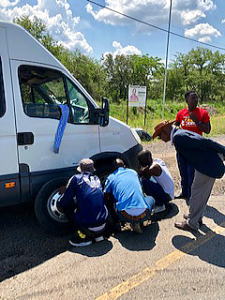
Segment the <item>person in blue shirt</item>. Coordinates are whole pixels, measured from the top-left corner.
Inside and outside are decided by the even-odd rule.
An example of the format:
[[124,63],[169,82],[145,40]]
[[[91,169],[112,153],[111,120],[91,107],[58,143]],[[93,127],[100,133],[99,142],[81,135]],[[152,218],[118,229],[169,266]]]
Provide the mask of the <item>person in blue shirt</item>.
[[90,159],[82,159],[77,169],[80,173],[71,177],[68,183],[64,194],[58,203],[57,207],[60,211],[64,212],[69,219],[72,220],[75,226],[75,236],[68,242],[73,246],[86,246],[91,244],[93,240],[100,241],[104,239],[104,235],[107,225],[108,211],[104,203],[104,197],[100,180],[96,175],[93,175],[94,170],[94,162]]
[[[154,206],[154,199],[151,197],[146,197],[144,196],[137,172],[131,169],[125,167],[124,163],[121,159],[117,159],[114,163],[114,167],[115,171],[107,177],[104,190],[105,196],[109,206],[107,207],[113,207],[109,204],[114,198],[114,207],[120,221],[127,222],[131,224],[133,231],[140,233],[142,232],[141,226],[141,222],[150,219],[151,213]],[[110,213],[115,215],[112,211],[110,208]]]

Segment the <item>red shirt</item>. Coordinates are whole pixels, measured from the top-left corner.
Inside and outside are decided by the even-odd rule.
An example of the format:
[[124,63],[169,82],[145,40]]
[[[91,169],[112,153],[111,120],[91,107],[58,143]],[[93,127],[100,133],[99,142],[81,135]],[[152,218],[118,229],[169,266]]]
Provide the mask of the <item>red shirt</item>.
[[[202,135],[203,132],[199,130],[199,129],[195,123],[190,117],[190,113],[188,109],[186,107],[178,112],[176,117],[176,121],[180,123],[181,128],[187,130],[198,133],[198,134]],[[199,121],[204,122],[202,123],[207,123],[210,121],[210,117],[208,113],[205,109],[199,108],[198,107],[193,111],[192,111],[197,117]]]

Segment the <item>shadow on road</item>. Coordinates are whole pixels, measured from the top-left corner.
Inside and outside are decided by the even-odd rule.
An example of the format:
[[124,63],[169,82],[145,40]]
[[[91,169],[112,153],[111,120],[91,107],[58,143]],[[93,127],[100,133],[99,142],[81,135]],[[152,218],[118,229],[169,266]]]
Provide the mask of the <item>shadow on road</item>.
[[83,247],[75,247],[68,250],[74,253],[78,253],[84,255],[84,256],[93,257],[101,256],[107,253],[111,250],[113,246],[112,242],[108,240],[104,240],[104,241],[93,244],[89,246]]
[[[185,247],[185,245],[191,242],[196,243],[196,241],[186,236],[178,235],[174,237],[173,236],[172,242],[175,247],[181,251],[193,256],[197,256],[202,260],[210,264],[220,267],[225,268],[225,261],[224,257],[225,253],[224,248],[225,250],[225,238],[224,236],[219,234],[215,234],[210,228],[205,225],[201,226],[201,231],[205,233],[207,235],[205,236],[199,232],[199,233],[195,235],[197,237],[197,241],[201,239],[210,238],[205,242],[199,246],[195,249],[191,251],[188,250],[188,247]],[[211,236],[213,237],[211,239],[210,236]]]
[[165,212],[158,213],[153,215],[152,217],[152,221],[156,221],[155,222],[159,221],[163,219],[169,219],[173,217],[179,213],[179,210],[176,204],[171,202],[170,202],[167,207]]
[[68,249],[68,236],[59,237],[51,236],[43,232],[43,231],[37,222],[34,215],[33,209],[29,205],[24,206],[0,209],[0,282],[15,275],[34,267],[59,254]]
[[144,228],[144,232],[141,234],[137,234],[130,231],[125,231],[118,234],[114,237],[118,239],[122,246],[130,250],[135,251],[151,250],[156,245],[155,241],[158,233],[159,231],[159,227],[158,223],[153,223],[148,226]]
[[[207,205],[204,215],[209,218],[213,220],[216,224],[221,226],[221,224],[225,222],[225,215],[220,212],[214,207]],[[221,227],[225,227],[224,225]]]

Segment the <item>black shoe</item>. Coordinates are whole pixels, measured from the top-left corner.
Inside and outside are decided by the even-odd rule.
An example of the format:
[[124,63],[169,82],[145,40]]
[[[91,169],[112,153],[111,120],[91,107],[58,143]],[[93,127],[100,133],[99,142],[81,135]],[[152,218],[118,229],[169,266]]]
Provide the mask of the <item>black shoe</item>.
[[[201,219],[203,218],[199,219],[198,223],[200,227],[203,226],[203,219]],[[188,214],[184,214],[183,217],[186,221],[188,218]]]
[[87,246],[92,244],[92,240],[86,237],[82,238],[77,236],[74,236],[73,238],[69,240],[70,245],[78,247]]

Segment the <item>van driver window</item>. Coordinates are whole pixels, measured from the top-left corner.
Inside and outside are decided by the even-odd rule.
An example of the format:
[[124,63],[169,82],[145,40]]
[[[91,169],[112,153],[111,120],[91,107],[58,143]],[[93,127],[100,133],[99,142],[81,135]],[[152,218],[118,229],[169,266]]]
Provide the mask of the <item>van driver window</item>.
[[28,116],[32,117],[47,118],[60,119],[61,115],[61,111],[59,107],[60,104],[67,104],[70,109],[70,114],[68,122],[75,123],[89,123],[89,109],[85,98],[67,78],[60,72],[51,69],[32,66],[24,65],[19,67],[19,77],[21,93],[24,111]]
[[0,59],[0,117],[2,117],[4,115],[5,111],[5,95],[4,88],[3,77],[2,68],[1,57]]

